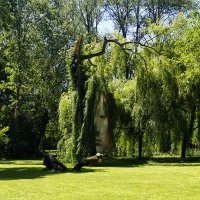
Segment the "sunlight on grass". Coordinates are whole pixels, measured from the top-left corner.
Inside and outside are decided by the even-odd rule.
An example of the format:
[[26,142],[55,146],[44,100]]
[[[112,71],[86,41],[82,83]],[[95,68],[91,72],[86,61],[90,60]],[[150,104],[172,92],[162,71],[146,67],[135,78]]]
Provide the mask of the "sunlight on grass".
[[90,167],[85,168],[80,172],[75,172],[69,171],[65,173],[61,173],[53,171],[46,171],[42,165],[42,161],[35,161],[30,160],[26,161],[0,161],[0,200],[62,200],[71,199],[75,200],[81,199],[90,200],[111,199],[115,200],[118,199],[122,200],[127,199],[192,199],[200,199],[200,163],[162,163],[150,162],[139,165],[112,166]]

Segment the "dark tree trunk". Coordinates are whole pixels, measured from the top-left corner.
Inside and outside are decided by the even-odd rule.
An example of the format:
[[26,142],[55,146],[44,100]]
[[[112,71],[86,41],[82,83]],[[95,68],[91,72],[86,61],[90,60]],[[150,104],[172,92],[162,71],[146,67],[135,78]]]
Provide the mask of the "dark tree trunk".
[[186,151],[188,144],[189,140],[192,135],[194,122],[195,120],[196,106],[193,106],[193,108],[191,110],[190,125],[189,123],[188,131],[186,128],[184,135],[183,134],[182,146],[181,157],[183,160],[186,156]]
[[186,146],[187,134],[187,130],[186,130],[183,136],[182,144],[181,157],[183,160],[185,158],[186,154]]
[[[200,115],[199,113],[197,117],[198,119],[198,126],[197,124],[198,131],[198,135],[197,138],[198,136],[198,141],[200,141]],[[198,144],[197,143],[196,148],[200,148],[200,145]]]
[[143,140],[143,134],[145,134],[141,131],[139,131],[138,136],[138,158],[139,160],[142,159],[142,154]]
[[126,78],[127,80],[130,79],[131,75],[130,74],[130,65],[128,61],[129,59],[127,55],[126,54],[125,60],[126,58]]

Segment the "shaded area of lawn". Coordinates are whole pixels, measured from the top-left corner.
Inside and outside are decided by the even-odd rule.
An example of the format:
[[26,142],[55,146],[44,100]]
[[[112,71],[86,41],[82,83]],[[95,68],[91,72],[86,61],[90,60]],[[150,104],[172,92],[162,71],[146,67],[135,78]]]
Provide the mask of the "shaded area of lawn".
[[32,179],[43,178],[50,175],[54,175],[64,173],[78,173],[76,174],[86,173],[90,172],[103,171],[102,169],[94,168],[83,168],[81,171],[77,172],[72,170],[71,167],[69,170],[68,168],[66,172],[61,172],[53,170],[48,170],[41,164],[36,161],[27,160],[22,161],[0,161],[0,180],[7,180],[26,179]]
[[137,167],[147,165],[160,165],[165,166],[163,165],[170,166],[181,166],[179,167],[188,166],[200,166],[200,158],[196,157],[197,158],[187,158],[183,160],[181,158],[177,157],[154,157],[150,158],[144,158],[140,160],[136,158],[120,158],[109,160],[105,160],[104,162],[100,163],[101,166],[114,167]]
[[[97,165],[97,166],[88,167],[84,167],[78,172],[72,170],[72,168],[68,168],[66,172],[63,173],[74,173],[78,174],[92,172],[101,172],[105,171],[106,167],[120,167],[124,168],[131,167],[154,166],[175,166],[182,167],[195,166],[200,167],[200,158],[187,158],[184,160],[179,159],[181,158],[175,157],[154,157],[156,158],[151,158],[139,160],[136,158],[118,158],[107,160],[105,160]],[[4,160],[0,160],[0,180],[9,180],[26,179],[30,179],[43,178],[47,176],[52,175],[58,174],[64,172],[60,172],[53,170],[46,170],[44,166],[42,165],[42,161],[36,160],[37,161],[31,160],[19,160],[21,161],[16,160],[8,161]],[[104,169],[99,168],[104,166]]]
[[24,179],[33,179],[38,178],[45,177],[45,176],[48,172],[41,169],[42,168],[37,168],[27,167],[29,168],[23,167],[14,167],[14,166],[10,168],[1,168],[0,171],[0,180],[7,180]]
[[[20,167],[14,168],[15,167],[11,168],[0,169],[0,180],[8,180],[25,179],[30,179],[43,178],[48,175],[55,175],[59,173],[63,173],[64,172],[58,172],[54,170],[49,171],[44,169],[38,168],[23,168],[25,167],[18,168]],[[82,170],[77,172],[70,169],[65,172],[64,173],[74,173],[79,174],[91,172],[94,172],[101,171],[101,172],[105,171],[97,168],[94,169],[93,167],[92,169],[88,168],[83,168]]]
[[170,166],[178,166],[182,167],[187,166],[200,166],[200,158],[198,157],[193,158],[189,157],[184,159],[184,160],[180,158],[176,157],[154,157],[156,158],[152,158],[148,160],[148,164],[153,165],[151,164],[155,165]]

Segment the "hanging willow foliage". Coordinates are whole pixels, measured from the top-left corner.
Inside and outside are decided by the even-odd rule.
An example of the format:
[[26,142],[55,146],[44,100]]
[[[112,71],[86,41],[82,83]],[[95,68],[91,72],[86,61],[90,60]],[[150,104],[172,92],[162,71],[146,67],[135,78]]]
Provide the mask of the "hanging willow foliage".
[[59,127],[60,131],[62,134],[61,138],[58,144],[58,155],[60,159],[64,159],[70,162],[73,162],[74,157],[73,156],[73,140],[74,136],[73,136],[75,131],[74,130],[73,122],[75,118],[75,112],[76,108],[75,107],[77,99],[77,92],[75,91],[69,91],[68,93],[64,93],[61,97],[59,105]]
[[100,90],[100,85],[101,83],[97,76],[93,75],[88,81],[87,90],[85,98],[84,115],[83,123],[81,128],[81,132],[79,137],[78,140],[78,148],[76,153],[78,157],[82,157],[87,155],[94,155],[96,152],[95,138],[96,132],[94,123],[94,119],[95,113],[99,98]]
[[[104,104],[108,114],[109,112],[107,107],[112,108],[110,96],[110,94],[104,92],[106,91],[101,89],[104,88],[101,80],[98,76],[92,75],[88,80],[86,84],[87,91],[83,101],[80,106],[80,103],[77,91],[71,91],[63,95],[62,95],[59,106],[59,122],[60,130],[62,134],[62,137],[58,144],[58,153],[59,157],[73,163],[74,162],[81,159],[82,157],[94,155],[96,152],[96,143],[95,145],[96,137],[96,130],[94,122],[95,113],[96,113],[97,106],[99,102],[100,95],[104,95],[110,103],[106,103],[106,107]],[[109,129],[112,129],[113,125],[113,119],[109,116],[112,122],[110,125]],[[80,114],[83,110],[83,116],[80,116]]]

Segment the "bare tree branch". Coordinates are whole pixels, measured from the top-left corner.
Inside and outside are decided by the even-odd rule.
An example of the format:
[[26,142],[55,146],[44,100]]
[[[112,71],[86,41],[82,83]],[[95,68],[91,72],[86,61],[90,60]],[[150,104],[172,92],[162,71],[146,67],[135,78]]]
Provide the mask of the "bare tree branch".
[[105,53],[106,47],[108,43],[114,43],[120,46],[124,51],[129,50],[131,49],[125,49],[124,46],[128,44],[134,44],[138,45],[142,47],[148,48],[156,52],[157,54],[162,55],[161,52],[158,51],[154,48],[150,46],[143,44],[140,42],[133,41],[129,41],[122,43],[121,44],[118,40],[114,39],[108,39],[105,37],[104,36],[104,41],[102,47],[102,48],[99,52],[93,53],[86,55],[80,55],[80,61],[83,61],[87,59],[91,59],[95,57],[103,55]]

